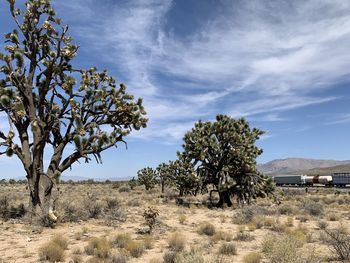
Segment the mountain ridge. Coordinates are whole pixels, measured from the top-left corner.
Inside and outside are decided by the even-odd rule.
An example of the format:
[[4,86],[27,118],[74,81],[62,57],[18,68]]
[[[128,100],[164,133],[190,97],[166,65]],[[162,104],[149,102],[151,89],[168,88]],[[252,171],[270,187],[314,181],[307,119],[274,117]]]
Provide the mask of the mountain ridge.
[[312,169],[321,169],[333,167],[338,166],[350,165],[350,160],[340,160],[318,159],[305,158],[295,157],[291,157],[289,158],[279,159],[273,160],[263,164],[258,164],[258,170],[266,174],[277,174],[281,173],[282,174],[306,172]]

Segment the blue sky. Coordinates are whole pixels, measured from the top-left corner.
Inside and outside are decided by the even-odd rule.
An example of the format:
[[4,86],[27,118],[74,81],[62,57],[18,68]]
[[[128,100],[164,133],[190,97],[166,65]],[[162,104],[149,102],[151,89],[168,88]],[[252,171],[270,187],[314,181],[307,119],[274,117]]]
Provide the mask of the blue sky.
[[[300,157],[344,160],[350,158],[350,106],[350,2],[341,0],[278,1],[182,0],[135,0],[131,1],[105,0],[55,0],[54,5],[64,24],[69,24],[71,34],[81,47],[74,64],[86,69],[96,65],[99,69],[106,69],[120,81],[126,84],[130,93],[143,97],[149,119],[149,127],[126,138],[128,150],[121,144],[119,149],[111,149],[103,154],[104,164],[74,165],[72,171],[62,175],[89,177],[116,177],[135,176],[137,170],[145,166],[155,166],[161,162],[176,158],[176,151],[181,149],[183,134],[192,127],[196,119],[213,120],[216,114],[222,113],[237,117],[245,116],[252,125],[268,132],[258,143],[265,151],[258,162],[266,162],[273,159],[291,157]],[[1,176],[7,177],[24,175],[19,162],[12,158],[0,157]],[[1,36],[14,27],[8,16],[6,1],[0,1],[0,30]],[[0,128],[6,128],[6,122],[1,118]]]

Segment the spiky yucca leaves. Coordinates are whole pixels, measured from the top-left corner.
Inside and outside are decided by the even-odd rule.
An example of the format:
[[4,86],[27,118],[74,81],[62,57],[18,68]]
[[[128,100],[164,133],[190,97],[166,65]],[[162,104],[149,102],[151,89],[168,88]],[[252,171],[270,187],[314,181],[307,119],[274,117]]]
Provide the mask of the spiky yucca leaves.
[[[142,105],[142,99],[134,100],[133,96],[126,92],[126,88],[123,84],[117,85],[115,79],[108,75],[107,71],[99,71],[93,67],[86,70],[73,68],[71,62],[77,55],[78,47],[67,34],[68,26],[61,26],[61,20],[57,18],[49,0],[27,0],[24,5],[20,3],[18,9],[14,0],[8,0],[10,13],[17,28],[11,32],[5,35],[5,53],[0,53],[0,112],[7,114],[9,121],[8,132],[0,131],[0,148],[5,149],[0,154],[14,155],[20,159],[27,175],[33,207],[40,206],[48,214],[51,191],[53,187],[55,174],[60,174],[78,160],[83,158],[87,163],[93,156],[97,162],[101,162],[100,153],[120,142],[134,129],[138,130],[146,126],[145,110]],[[44,149],[50,145],[54,150],[47,170],[43,169]],[[63,153],[68,144],[74,144],[77,149],[63,158]],[[16,144],[14,140],[15,136],[19,137],[20,146]]]
[[145,186],[145,188],[147,191],[154,188],[156,186],[157,182],[155,170],[150,167],[145,167],[137,172],[139,184]]
[[237,120],[224,115],[218,115],[215,122],[197,122],[192,130],[186,133],[184,137],[183,156],[196,167],[202,183],[203,188],[211,184],[219,193],[220,199],[218,206],[222,206],[225,202],[228,206],[232,205],[230,198],[232,195],[236,196],[239,203],[249,202],[253,199],[259,196],[265,196],[269,194],[273,191],[273,187],[267,187],[271,183],[266,177],[257,171],[256,166],[256,159],[263,151],[254,145],[256,141],[264,132],[255,128],[251,129],[248,123],[242,118]]

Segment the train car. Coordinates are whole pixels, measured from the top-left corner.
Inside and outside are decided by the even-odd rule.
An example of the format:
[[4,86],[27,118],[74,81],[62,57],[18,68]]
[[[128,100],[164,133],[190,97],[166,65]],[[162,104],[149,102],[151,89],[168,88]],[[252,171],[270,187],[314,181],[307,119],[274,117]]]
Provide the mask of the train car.
[[273,179],[276,184],[276,185],[280,186],[285,185],[305,185],[306,183],[305,178],[306,180],[306,176],[304,175],[277,175],[272,177],[274,178]]
[[313,186],[315,184],[321,184],[327,186],[331,186],[332,184],[333,179],[332,176],[322,176],[316,175],[318,176],[306,176],[305,181],[306,185]]
[[334,186],[343,187],[347,186],[345,185],[350,185],[350,173],[334,173],[332,174],[333,184]]

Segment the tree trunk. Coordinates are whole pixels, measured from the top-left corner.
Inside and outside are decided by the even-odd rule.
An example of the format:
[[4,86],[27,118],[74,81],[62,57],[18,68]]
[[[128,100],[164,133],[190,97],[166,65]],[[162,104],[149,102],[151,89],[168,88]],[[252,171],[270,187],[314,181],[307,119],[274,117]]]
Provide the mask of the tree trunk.
[[232,202],[230,196],[230,192],[228,191],[221,191],[223,192],[219,192],[219,200],[217,204],[216,203],[216,207],[218,207],[223,208],[225,203],[228,207],[231,207],[232,206]]
[[165,184],[163,180],[161,183],[161,192],[164,193]]
[[28,183],[30,194],[30,207],[31,219],[39,219],[45,225],[49,225],[56,221],[57,219],[53,212],[55,207],[55,203],[56,199],[53,196],[53,192],[54,184],[51,178],[50,178],[45,174],[34,173],[28,177]]

